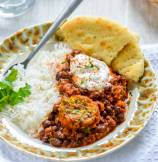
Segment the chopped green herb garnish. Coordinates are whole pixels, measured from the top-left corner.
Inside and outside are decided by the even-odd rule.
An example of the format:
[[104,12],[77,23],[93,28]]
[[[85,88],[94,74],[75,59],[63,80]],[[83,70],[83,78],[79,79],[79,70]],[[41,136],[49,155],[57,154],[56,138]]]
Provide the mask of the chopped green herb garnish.
[[90,61],[89,63],[91,64],[85,66],[84,68],[87,69],[99,70],[97,66],[96,65],[92,65],[94,64]]
[[87,69],[91,69],[95,67],[93,66],[95,65],[91,64],[84,67]]
[[70,113],[75,114],[79,114],[80,112],[80,110],[79,109],[75,109]]
[[83,131],[85,134],[89,134],[90,132],[90,128],[84,128]]
[[83,84],[84,84],[84,80],[82,79],[80,83]]
[[30,95],[31,93],[30,85],[26,84],[25,85],[24,87],[19,88],[18,92],[17,90],[16,92],[13,88],[13,84],[12,83],[17,79],[18,71],[16,69],[12,69],[8,76],[4,79],[6,80],[0,82],[0,111],[2,111],[4,107],[8,104],[11,105],[15,105],[24,101],[24,98]]

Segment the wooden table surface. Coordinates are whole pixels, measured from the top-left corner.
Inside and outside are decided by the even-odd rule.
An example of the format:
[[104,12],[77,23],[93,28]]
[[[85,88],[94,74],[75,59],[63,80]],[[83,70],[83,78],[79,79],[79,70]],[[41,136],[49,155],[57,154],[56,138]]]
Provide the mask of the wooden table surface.
[[[158,43],[158,8],[155,7],[149,4],[147,0],[84,0],[77,10],[72,14],[72,18],[74,16],[81,15],[86,16],[84,15],[91,16],[103,16],[119,22],[127,26],[130,30],[135,32],[140,35],[140,40],[141,44],[151,44]],[[25,14],[15,18],[8,19],[0,18],[0,41],[4,40],[7,37],[22,28],[32,25],[42,23],[48,21],[52,21],[62,9],[70,0],[36,0],[35,5]],[[6,144],[4,142],[0,142],[0,148],[1,146],[0,155],[0,162],[10,162],[12,161],[19,162],[23,161],[28,162],[34,160],[29,160],[30,158],[17,151],[16,152]],[[133,154],[139,153],[139,148],[142,152],[142,147],[139,147],[138,142],[143,143],[144,141],[143,137],[139,137],[133,143],[125,147],[121,150],[113,155],[108,157],[108,161],[119,162],[121,161],[117,161],[117,156],[122,156],[122,160],[124,157],[124,150],[130,149],[131,150],[125,153],[128,154],[128,158],[131,159],[134,157],[130,153],[132,149]],[[158,162],[158,153],[155,152],[154,157]],[[148,126],[145,131],[147,132],[151,129]],[[104,159],[98,161],[103,162]],[[143,156],[145,159],[147,157]],[[153,161],[149,159],[150,162]],[[144,161],[144,159],[141,160]],[[147,156],[148,158],[148,153]],[[39,161],[42,162],[44,161]]]

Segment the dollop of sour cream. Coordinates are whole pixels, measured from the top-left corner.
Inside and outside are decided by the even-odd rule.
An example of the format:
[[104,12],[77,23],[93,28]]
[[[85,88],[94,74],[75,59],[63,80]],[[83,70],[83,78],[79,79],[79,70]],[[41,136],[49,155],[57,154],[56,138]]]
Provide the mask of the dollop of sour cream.
[[110,75],[110,71],[108,67],[104,62],[88,56],[84,54],[78,54],[71,60],[70,65],[70,71],[73,75],[73,80],[78,87],[79,85],[79,87],[93,91],[94,90],[101,90],[109,84],[108,82]]

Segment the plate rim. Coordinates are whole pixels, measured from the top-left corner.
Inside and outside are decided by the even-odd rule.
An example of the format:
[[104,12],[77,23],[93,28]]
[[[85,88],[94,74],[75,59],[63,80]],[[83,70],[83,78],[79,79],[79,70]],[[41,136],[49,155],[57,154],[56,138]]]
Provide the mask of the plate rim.
[[[61,159],[56,157],[52,157],[44,155],[41,155],[34,152],[29,151],[23,148],[19,147],[0,135],[0,138],[8,144],[14,148],[18,150],[28,154],[37,156],[37,157],[51,160],[60,161],[60,160],[65,161],[82,161],[94,159],[102,157],[108,154],[113,152],[122,147],[128,143],[136,137],[144,128],[148,122],[150,120],[155,108],[157,102],[158,94],[158,88],[156,83],[156,94],[155,92],[156,99],[154,103],[152,105],[152,109],[150,113],[150,115],[144,122],[142,127],[131,137],[125,141],[111,149],[106,151],[100,152],[102,153],[97,153],[92,156],[79,157],[67,158]],[[50,22],[40,23],[42,24],[36,24],[26,27],[22,28],[16,32],[12,34],[6,38],[4,38],[4,40],[0,42],[0,47],[5,43],[5,42],[10,40],[12,37],[16,37],[19,33],[22,33],[27,30],[31,30],[35,28],[36,26],[39,30],[39,28],[45,25],[48,26],[53,22],[48,21]],[[152,67],[149,61],[147,60],[149,68],[150,66],[150,71],[154,74],[155,80],[154,82],[155,84],[158,79],[157,80],[157,76]],[[0,48],[0,53],[2,49]],[[0,130],[1,132],[1,128]]]

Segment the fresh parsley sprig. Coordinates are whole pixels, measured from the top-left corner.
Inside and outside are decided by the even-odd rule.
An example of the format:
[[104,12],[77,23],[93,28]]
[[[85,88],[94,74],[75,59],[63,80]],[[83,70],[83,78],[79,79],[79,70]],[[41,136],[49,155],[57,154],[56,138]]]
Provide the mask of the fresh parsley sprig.
[[13,88],[13,83],[17,78],[18,74],[18,70],[13,68],[7,77],[6,77],[4,81],[0,81],[0,111],[2,111],[5,107],[7,105],[11,105],[13,106],[24,101],[24,98],[30,95],[31,93],[31,88],[29,84],[28,86],[27,82],[24,87],[19,88],[18,92],[17,90],[16,92]]

